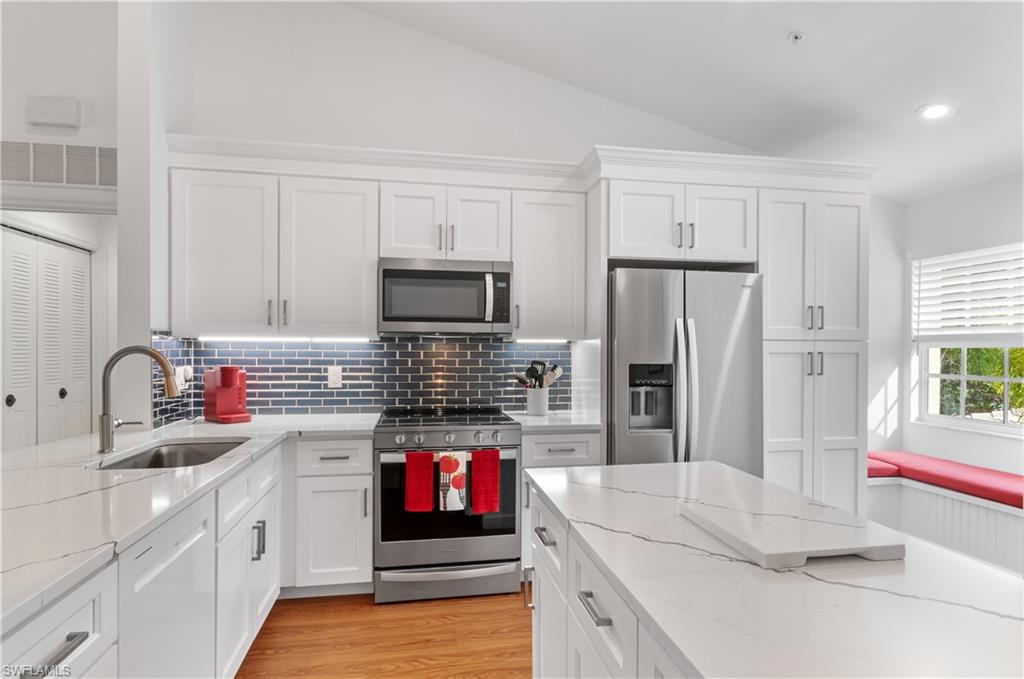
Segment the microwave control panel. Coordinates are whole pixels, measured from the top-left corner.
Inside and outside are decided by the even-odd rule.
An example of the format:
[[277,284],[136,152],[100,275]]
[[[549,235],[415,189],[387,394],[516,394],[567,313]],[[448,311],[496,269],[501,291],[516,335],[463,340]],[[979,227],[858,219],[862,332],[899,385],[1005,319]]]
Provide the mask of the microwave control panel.
[[494,286],[493,317],[493,323],[510,323],[511,301],[511,291],[510,274],[506,272],[495,272],[493,275]]

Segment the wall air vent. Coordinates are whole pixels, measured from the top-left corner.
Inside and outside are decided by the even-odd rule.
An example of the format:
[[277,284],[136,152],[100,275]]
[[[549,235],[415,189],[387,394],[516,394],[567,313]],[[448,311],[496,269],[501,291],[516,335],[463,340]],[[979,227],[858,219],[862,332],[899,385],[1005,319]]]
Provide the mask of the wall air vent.
[[117,148],[25,142],[1,141],[0,146],[0,179],[8,181],[85,186],[117,187]]

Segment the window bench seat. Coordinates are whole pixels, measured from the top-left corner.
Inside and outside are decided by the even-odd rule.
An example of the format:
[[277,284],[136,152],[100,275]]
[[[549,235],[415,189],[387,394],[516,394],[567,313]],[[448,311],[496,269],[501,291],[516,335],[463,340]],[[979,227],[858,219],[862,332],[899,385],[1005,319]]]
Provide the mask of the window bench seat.
[[868,517],[875,521],[946,546],[1015,571],[1024,573],[1024,511],[1021,507],[1024,494],[1024,476],[933,457],[901,451],[873,451],[868,453]]

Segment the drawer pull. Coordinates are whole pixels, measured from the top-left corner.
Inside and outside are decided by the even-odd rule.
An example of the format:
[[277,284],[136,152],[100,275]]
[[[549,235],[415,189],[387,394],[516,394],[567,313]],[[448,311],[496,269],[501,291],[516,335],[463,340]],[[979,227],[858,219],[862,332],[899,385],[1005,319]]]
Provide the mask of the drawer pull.
[[540,540],[543,546],[548,547],[553,547],[557,545],[557,541],[548,537],[546,527],[539,526],[534,528],[534,532]]
[[251,525],[251,529],[255,532],[255,548],[254,553],[251,557],[251,561],[257,561],[261,560],[260,541],[260,527],[258,523]]
[[548,447],[547,452],[550,454],[556,454],[563,453],[570,454],[575,452],[577,448],[573,447],[552,448]]
[[19,673],[18,677],[49,676],[78,648],[88,639],[90,633],[86,631],[67,633],[64,644],[52,655],[44,661],[41,665],[27,668]]
[[600,616],[593,602],[594,594],[592,591],[578,591],[578,597],[596,627],[601,627],[612,626],[612,618]]
[[341,461],[348,460],[352,457],[349,455],[323,455],[319,457],[319,461]]

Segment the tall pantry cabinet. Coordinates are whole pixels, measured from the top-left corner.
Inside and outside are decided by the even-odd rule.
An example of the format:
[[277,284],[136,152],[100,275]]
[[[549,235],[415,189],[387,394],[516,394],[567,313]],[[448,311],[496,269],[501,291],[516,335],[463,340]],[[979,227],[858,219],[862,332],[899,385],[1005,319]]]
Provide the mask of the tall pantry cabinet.
[[866,510],[866,441],[868,293],[867,272],[869,207],[866,195],[800,191],[760,190],[759,197],[759,267],[763,277],[764,478],[845,510],[862,513]]

